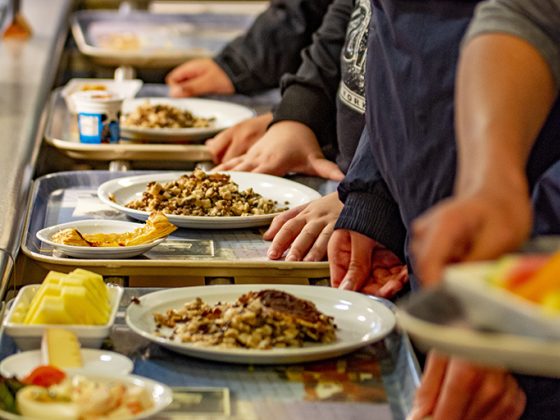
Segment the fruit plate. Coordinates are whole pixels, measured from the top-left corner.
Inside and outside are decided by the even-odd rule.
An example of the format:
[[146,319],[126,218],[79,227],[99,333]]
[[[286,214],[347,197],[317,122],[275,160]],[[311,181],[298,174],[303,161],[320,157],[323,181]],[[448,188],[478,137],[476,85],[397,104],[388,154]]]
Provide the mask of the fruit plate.
[[[420,292],[413,296],[405,303],[400,302],[397,317],[399,326],[406,331],[418,348],[425,351],[430,349],[485,365],[495,366],[526,374],[560,377],[560,340],[546,339],[485,329],[481,328],[473,323],[465,306],[462,294],[448,290],[447,284]],[[479,311],[486,311],[487,307],[493,305],[484,300],[478,303]],[[513,318],[503,323],[515,327]]]
[[[172,391],[168,386],[153,380],[139,376],[133,375],[101,374],[86,374],[85,377],[100,383],[120,383],[126,386],[134,386],[143,389],[152,400],[152,406],[136,415],[125,418],[128,420],[133,420],[150,418],[163,410],[172,403],[173,396]],[[46,418],[55,419],[62,418],[48,408],[48,412],[43,412],[42,416],[32,417],[9,413],[0,409],[0,418],[7,420],[43,420]]]
[[541,306],[514,294],[507,290],[492,284],[489,278],[496,266],[496,262],[477,262],[457,264],[449,266],[444,273],[444,282],[446,289],[455,295],[460,302],[470,322],[481,329],[519,335],[533,336],[538,338],[560,340],[560,313],[552,313],[547,311]]
[[[256,173],[234,172],[220,172],[230,175],[232,181],[238,184],[240,190],[251,188],[265,198],[276,201],[280,207],[284,206],[292,208],[322,197],[318,192],[306,186],[294,181],[270,175]],[[161,183],[174,180],[189,172],[165,172],[163,173],[134,176],[114,179],[106,182],[98,187],[98,196],[101,201],[113,208],[120,211],[133,218],[145,221],[149,216],[149,212],[132,209],[125,206],[128,202],[141,199],[148,183],[154,181]],[[203,229],[222,229],[245,228],[266,225],[279,213],[273,213],[264,215],[215,217],[205,216],[198,216],[166,215],[171,223],[179,227]]]
[[[82,375],[93,374],[114,374],[125,375],[132,372],[134,365],[131,359],[121,354],[105,350],[83,348],[85,349],[80,349],[83,365],[78,368],[68,368],[62,369],[69,374],[78,374]],[[43,364],[42,355],[42,350],[31,350],[29,351],[19,352],[7,357],[0,362],[0,374],[5,377],[16,377],[21,380],[26,376],[35,368]]]
[[[345,354],[379,340],[386,336],[395,326],[395,315],[378,299],[358,293],[327,287],[292,285],[239,285],[191,287],[159,291],[142,296],[139,300],[139,304],[131,303],[126,312],[126,322],[133,331],[147,339],[176,352],[204,359],[235,363],[263,364],[296,363],[329,358]],[[218,302],[233,302],[245,292],[271,289],[280,290],[314,303],[319,311],[334,317],[334,321],[337,326],[336,338],[335,342],[324,344],[314,344],[293,348],[276,348],[264,350],[215,347],[203,347],[160,336],[155,333],[156,325],[153,316],[154,312],[163,312],[172,308],[179,309],[186,303],[199,297],[208,304],[214,304]]]
[[110,334],[111,328],[114,323],[121,298],[123,294],[123,288],[117,285],[109,284],[107,286],[110,299],[111,311],[108,322],[102,325],[53,325],[43,324],[31,325],[11,322],[15,310],[21,302],[28,306],[41,284],[23,286],[17,295],[3,322],[4,332],[13,338],[17,346],[22,350],[31,350],[40,348],[43,333],[46,328],[63,328],[74,332],[80,342],[82,347],[97,348],[101,347],[103,340]]
[[99,247],[77,246],[62,244],[52,241],[52,236],[62,230],[70,228],[78,229],[83,234],[110,233],[121,233],[130,232],[145,225],[127,221],[111,220],[101,220],[93,219],[91,220],[83,220],[65,223],[45,228],[38,231],[36,235],[38,239],[47,244],[52,246],[59,251],[71,257],[86,259],[107,259],[128,258],[140,255],[144,253],[163,242],[166,238],[161,238],[148,243],[131,246],[105,247]]

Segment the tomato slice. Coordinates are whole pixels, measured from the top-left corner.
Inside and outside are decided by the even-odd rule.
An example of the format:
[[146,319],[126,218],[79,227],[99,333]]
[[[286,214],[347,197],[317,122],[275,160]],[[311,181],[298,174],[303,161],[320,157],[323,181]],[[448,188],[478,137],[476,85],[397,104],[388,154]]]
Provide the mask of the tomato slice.
[[22,382],[28,385],[34,385],[44,387],[48,387],[52,385],[58,384],[63,381],[66,377],[66,373],[53,366],[47,365],[43,365],[37,367],[24,378]]
[[551,259],[549,255],[532,255],[530,256],[525,256],[518,259],[515,264],[509,271],[506,276],[504,283],[504,287],[509,290],[512,290],[524,283],[528,280]]

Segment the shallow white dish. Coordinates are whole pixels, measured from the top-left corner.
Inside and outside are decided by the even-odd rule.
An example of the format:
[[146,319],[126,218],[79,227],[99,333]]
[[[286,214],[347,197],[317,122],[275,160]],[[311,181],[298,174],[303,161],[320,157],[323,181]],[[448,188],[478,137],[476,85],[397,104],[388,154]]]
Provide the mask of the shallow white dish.
[[[126,375],[132,372],[134,366],[132,360],[125,356],[111,351],[83,348],[81,352],[83,363],[82,368],[75,368],[63,369],[69,374],[78,374],[82,375],[95,374],[103,374]],[[15,376],[20,379],[28,375],[33,369],[42,364],[41,350],[33,350],[14,354],[4,359],[0,363],[0,374],[4,376]]]
[[208,138],[215,134],[244,120],[254,117],[255,113],[252,109],[238,104],[215,100],[192,98],[179,99],[155,97],[151,98],[141,98],[125,100],[122,107],[122,118],[147,101],[153,104],[167,104],[181,109],[190,111],[194,116],[207,118],[214,117],[215,119],[209,127],[199,128],[149,128],[126,126],[122,121],[120,126],[121,136],[126,139],[156,141],[160,142],[169,141],[175,142],[185,140],[194,141]]
[[[131,329],[140,335],[173,351],[205,359],[236,363],[266,364],[287,363],[295,363],[334,357],[347,353],[381,339],[391,331],[395,324],[394,313],[381,302],[366,295],[328,287],[285,285],[256,285],[234,285],[205,287],[191,287],[160,291],[142,296],[139,304],[130,304],[126,313],[126,322]],[[216,347],[200,347],[187,343],[183,343],[155,335],[155,323],[153,319],[153,312],[162,312],[171,308],[180,308],[187,302],[199,297],[209,304],[213,304],[219,301],[231,303],[244,293],[264,289],[272,289],[281,290],[315,303],[318,309],[327,315],[333,316],[337,328],[337,341],[327,344],[317,344],[296,348],[262,350],[246,349],[232,349]]]
[[560,340],[560,314],[552,314],[544,311],[541,306],[499,287],[493,285],[487,280],[491,271],[496,266],[494,262],[478,262],[451,265],[445,270],[444,282],[447,289],[458,297],[470,321],[479,327],[502,332],[532,336],[551,339]]
[[107,91],[114,93],[123,98],[133,98],[141,88],[143,84],[142,80],[138,79],[126,80],[104,79],[87,78],[73,78],[61,89],[61,94],[65,100],[70,112],[76,113],[76,106],[72,97],[72,94],[79,91],[86,85],[100,85],[106,87]]
[[96,247],[74,246],[57,243],[51,240],[52,236],[62,230],[69,228],[77,228],[82,234],[103,233],[121,233],[130,232],[137,228],[142,227],[142,224],[132,222],[113,220],[105,220],[91,219],[65,223],[49,227],[42,229],[36,233],[37,238],[69,256],[86,259],[103,259],[126,258],[137,256],[142,254],[164,241],[167,238],[161,238],[151,242],[134,246],[112,247]]
[[52,325],[44,324],[30,325],[11,322],[13,312],[20,302],[24,302],[28,305],[40,287],[40,283],[35,285],[28,285],[21,288],[6,316],[3,322],[3,328],[5,333],[13,338],[17,346],[22,350],[31,350],[40,348],[42,336],[45,328],[51,327],[67,329],[75,333],[83,348],[89,347],[94,348],[100,348],[104,339],[110,334],[111,328],[114,323],[121,298],[123,294],[123,288],[119,286],[111,284],[107,284],[111,306],[111,312],[108,322],[103,325]]
[[[397,313],[398,325],[406,331],[417,346],[422,350],[436,349],[442,353],[460,357],[480,364],[506,368],[515,372],[528,374],[560,377],[560,340],[547,340],[526,336],[511,334],[479,331],[468,327],[468,323],[463,319],[446,320],[442,319],[438,322],[433,319],[426,319],[417,313],[412,313],[406,309],[399,309]],[[423,302],[437,308],[441,303],[440,299],[434,299]]]
[[[135,416],[127,417],[127,420],[132,420],[148,418],[162,411],[171,403],[173,398],[171,389],[167,386],[163,384],[150,379],[134,375],[115,375],[87,374],[86,377],[99,382],[110,382],[119,381],[119,382],[144,388],[152,397],[153,407]],[[43,420],[38,418],[26,417],[10,413],[0,410],[0,418],[8,420]]]
[[421,349],[433,349],[482,364],[508,368],[513,371],[528,374],[560,377],[560,316],[546,314],[540,306],[490,284],[487,279],[490,271],[496,266],[493,262],[477,262],[452,265],[445,270],[442,285],[431,290],[427,290],[411,297],[408,303],[402,306],[397,312],[398,323]]
[[[292,208],[322,197],[318,192],[299,183],[275,176],[255,173],[239,172],[223,172],[231,175],[232,180],[239,185],[240,190],[245,190],[250,187],[265,198],[277,201],[279,207],[285,207]],[[125,207],[125,204],[131,201],[140,199],[149,182],[156,181],[161,183],[177,179],[187,172],[165,172],[167,173],[152,174],[113,179],[102,184],[98,189],[98,197],[106,204],[136,219],[145,220],[149,217],[149,212],[136,210]],[[171,223],[179,227],[213,229],[245,228],[266,225],[279,213],[264,215],[215,217],[203,216],[190,216],[166,215]],[[110,197],[114,197],[115,201],[111,201]]]

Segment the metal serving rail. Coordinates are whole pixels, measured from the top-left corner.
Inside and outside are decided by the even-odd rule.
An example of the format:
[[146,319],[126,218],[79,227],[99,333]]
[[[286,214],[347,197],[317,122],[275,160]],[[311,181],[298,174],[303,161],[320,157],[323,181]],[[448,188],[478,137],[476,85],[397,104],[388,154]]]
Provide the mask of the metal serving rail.
[[33,36],[26,40],[0,40],[0,121],[2,128],[0,132],[0,193],[0,256],[0,298],[4,297],[19,248],[27,199],[42,137],[42,113],[53,83],[66,36],[68,32],[67,18],[71,4],[71,0],[24,0],[22,4],[22,12],[33,30]]

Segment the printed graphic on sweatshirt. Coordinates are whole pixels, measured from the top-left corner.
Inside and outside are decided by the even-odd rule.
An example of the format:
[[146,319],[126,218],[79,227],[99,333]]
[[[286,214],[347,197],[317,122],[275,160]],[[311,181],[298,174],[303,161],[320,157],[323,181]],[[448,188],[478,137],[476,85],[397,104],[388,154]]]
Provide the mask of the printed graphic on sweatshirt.
[[347,31],[345,44],[342,52],[341,63],[342,79],[338,94],[341,101],[349,107],[363,114],[365,111],[365,86],[364,77],[367,47],[368,28],[371,16],[371,7],[370,0],[356,0]]

